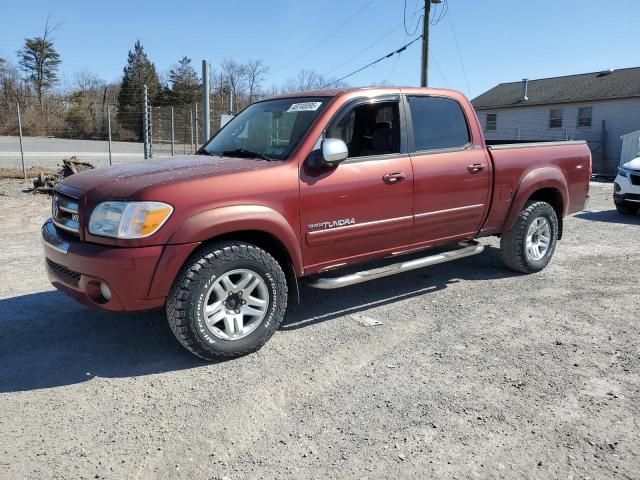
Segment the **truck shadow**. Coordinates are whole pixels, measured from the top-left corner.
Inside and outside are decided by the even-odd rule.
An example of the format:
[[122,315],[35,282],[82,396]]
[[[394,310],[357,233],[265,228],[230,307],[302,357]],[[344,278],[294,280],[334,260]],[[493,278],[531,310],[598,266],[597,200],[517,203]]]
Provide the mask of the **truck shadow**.
[[486,245],[484,252],[479,255],[401,274],[334,290],[321,290],[304,286],[301,292],[302,304],[289,306],[288,314],[280,328],[282,330],[295,330],[343,316],[356,313],[381,306],[446,289],[448,285],[464,280],[487,280],[504,278],[520,275],[503,267],[499,249]]
[[[89,309],[78,304],[55,290],[0,300],[0,393],[40,389],[82,383],[96,376],[110,378],[133,377],[212,365],[191,355],[174,338],[162,314],[158,312],[139,314],[115,314]],[[303,287],[301,306],[291,306],[281,330],[295,330],[359,311],[440,290],[460,280],[488,280],[518,275],[505,269],[500,262],[499,250],[489,247],[482,255],[395,276],[334,291],[324,291]]]
[[620,214],[614,209],[610,210],[604,211],[595,211],[591,212],[587,211],[575,214],[574,217],[586,220],[608,223],[624,224],[631,225],[640,225],[640,215],[634,215],[624,216]]

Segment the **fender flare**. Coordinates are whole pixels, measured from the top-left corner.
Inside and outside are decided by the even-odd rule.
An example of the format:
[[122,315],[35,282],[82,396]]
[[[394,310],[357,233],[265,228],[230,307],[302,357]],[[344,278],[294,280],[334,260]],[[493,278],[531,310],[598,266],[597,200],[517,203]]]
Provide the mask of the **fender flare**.
[[283,245],[287,252],[297,275],[302,276],[303,272],[303,262],[300,241],[294,230],[283,215],[272,209],[261,205],[234,205],[215,208],[193,215],[177,226],[168,243],[175,244],[198,242],[205,242],[215,237],[241,231],[259,231],[271,235]]
[[559,193],[562,199],[562,209],[560,222],[565,215],[568,207],[568,188],[565,177],[560,169],[556,167],[546,166],[529,171],[522,179],[519,184],[516,191],[506,220],[501,231],[507,231],[512,228],[528,200],[536,191],[547,188],[551,188]]

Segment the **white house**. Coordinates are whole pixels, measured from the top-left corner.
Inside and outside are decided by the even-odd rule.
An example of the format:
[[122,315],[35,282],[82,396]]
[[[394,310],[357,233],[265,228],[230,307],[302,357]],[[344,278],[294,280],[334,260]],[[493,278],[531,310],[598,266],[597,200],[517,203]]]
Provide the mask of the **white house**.
[[619,163],[622,147],[622,136],[640,129],[640,68],[623,69],[542,79],[500,84],[471,101],[478,112],[487,140],[563,140],[567,139],[586,140],[593,152],[594,173],[614,173]]

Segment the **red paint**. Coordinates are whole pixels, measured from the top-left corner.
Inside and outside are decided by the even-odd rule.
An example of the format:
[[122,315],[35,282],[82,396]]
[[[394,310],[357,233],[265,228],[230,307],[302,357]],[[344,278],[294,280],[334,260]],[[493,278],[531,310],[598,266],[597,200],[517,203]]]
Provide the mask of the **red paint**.
[[[333,98],[288,161],[272,163],[250,159],[195,156],[130,164],[79,173],[64,180],[61,190],[79,199],[81,232],[66,256],[45,246],[46,257],[82,275],[78,284],[48,268],[51,283],[83,303],[110,310],[142,310],[161,307],[177,274],[189,255],[202,243],[235,232],[258,231],[269,235],[287,251],[298,278],[329,268],[362,262],[395,253],[434,246],[508,230],[529,197],[541,188],[553,188],[562,199],[564,215],[583,209],[591,172],[590,154],[586,145],[569,144],[545,147],[490,150],[486,147],[479,122],[470,103],[460,93],[448,90],[408,88],[372,88],[347,90],[330,90],[285,96],[325,96]],[[402,132],[405,152],[389,158],[343,163],[332,169],[313,169],[305,162],[333,117],[351,100],[386,95],[429,95],[449,97],[459,103],[467,118],[471,141],[466,148],[456,151],[410,153],[407,130]],[[117,240],[89,235],[87,225],[92,208],[104,200],[157,200],[172,204],[175,212],[156,234],[139,240]],[[95,287],[99,281],[106,281],[113,293],[112,301],[96,304]],[[309,228],[314,224],[329,222],[331,228]]]

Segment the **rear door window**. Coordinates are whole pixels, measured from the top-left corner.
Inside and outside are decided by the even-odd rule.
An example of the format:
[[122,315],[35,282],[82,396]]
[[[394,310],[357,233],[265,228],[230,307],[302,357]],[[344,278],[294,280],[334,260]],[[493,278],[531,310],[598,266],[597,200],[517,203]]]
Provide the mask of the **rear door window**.
[[436,150],[440,149],[459,148],[463,147],[470,143],[470,136],[464,112],[457,101],[443,97],[419,96],[408,96],[412,121],[415,146],[414,151]]

